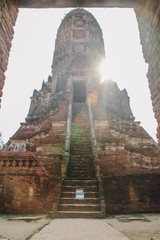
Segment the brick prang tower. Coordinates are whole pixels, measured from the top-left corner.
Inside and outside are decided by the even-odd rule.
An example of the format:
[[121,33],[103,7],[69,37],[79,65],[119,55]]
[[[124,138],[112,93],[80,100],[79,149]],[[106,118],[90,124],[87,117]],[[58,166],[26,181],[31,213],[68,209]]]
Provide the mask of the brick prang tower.
[[104,217],[106,213],[156,212],[160,210],[160,193],[158,187],[160,183],[160,167],[157,143],[147,133],[134,118],[130,106],[129,99],[126,89],[120,90],[115,82],[111,80],[100,83],[101,78],[98,68],[105,55],[103,38],[101,29],[95,18],[88,11],[79,8],[72,11],[65,16],[58,30],[52,66],[52,76],[49,76],[47,82],[43,81],[41,90],[34,90],[29,111],[25,121],[0,152],[0,183],[2,187],[0,194],[0,212],[11,213],[47,213],[52,212],[53,217]]

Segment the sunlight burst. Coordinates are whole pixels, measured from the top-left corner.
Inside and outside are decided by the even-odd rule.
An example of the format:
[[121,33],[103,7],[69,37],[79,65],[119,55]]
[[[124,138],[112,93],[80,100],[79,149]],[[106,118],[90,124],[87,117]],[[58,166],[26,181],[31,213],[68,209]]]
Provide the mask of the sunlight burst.
[[102,61],[99,66],[99,71],[101,76],[101,80],[100,83],[102,83],[108,79],[110,78],[108,73],[108,69],[107,64],[108,66],[106,59]]

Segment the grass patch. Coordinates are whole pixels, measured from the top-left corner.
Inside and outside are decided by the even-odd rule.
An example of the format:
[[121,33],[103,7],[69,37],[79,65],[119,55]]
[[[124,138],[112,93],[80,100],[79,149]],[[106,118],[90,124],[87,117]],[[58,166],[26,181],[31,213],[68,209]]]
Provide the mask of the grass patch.
[[32,220],[31,219],[27,219],[27,220],[24,221],[26,222],[31,222]]
[[46,216],[46,219],[53,220],[55,218],[51,215],[53,214],[50,214]]

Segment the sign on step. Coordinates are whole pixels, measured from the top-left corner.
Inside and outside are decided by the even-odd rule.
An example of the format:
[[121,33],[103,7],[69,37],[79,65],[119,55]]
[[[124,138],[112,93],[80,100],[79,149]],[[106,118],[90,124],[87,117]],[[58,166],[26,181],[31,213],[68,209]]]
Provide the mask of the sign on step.
[[77,188],[76,191],[76,199],[84,199],[84,195],[83,188]]

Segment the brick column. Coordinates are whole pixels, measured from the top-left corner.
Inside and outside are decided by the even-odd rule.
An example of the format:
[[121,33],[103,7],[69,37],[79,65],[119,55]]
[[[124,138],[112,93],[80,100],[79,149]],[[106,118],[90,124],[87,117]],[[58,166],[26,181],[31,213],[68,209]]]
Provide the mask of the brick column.
[[157,137],[159,140],[159,145],[160,143],[160,25],[160,5],[159,1],[155,1],[149,0],[147,1],[141,5],[137,5],[135,8],[139,29],[141,42],[142,46],[142,49],[145,61],[149,64],[148,72],[147,74],[151,95],[153,110],[155,114],[155,117],[158,123],[157,133]]
[[7,69],[8,62],[10,49],[11,49],[11,40],[12,42],[14,32],[13,27],[15,24],[18,12],[18,6],[14,0],[14,2],[10,0],[1,0],[0,3],[0,102],[1,104],[2,90],[4,85],[5,77],[5,72]]

